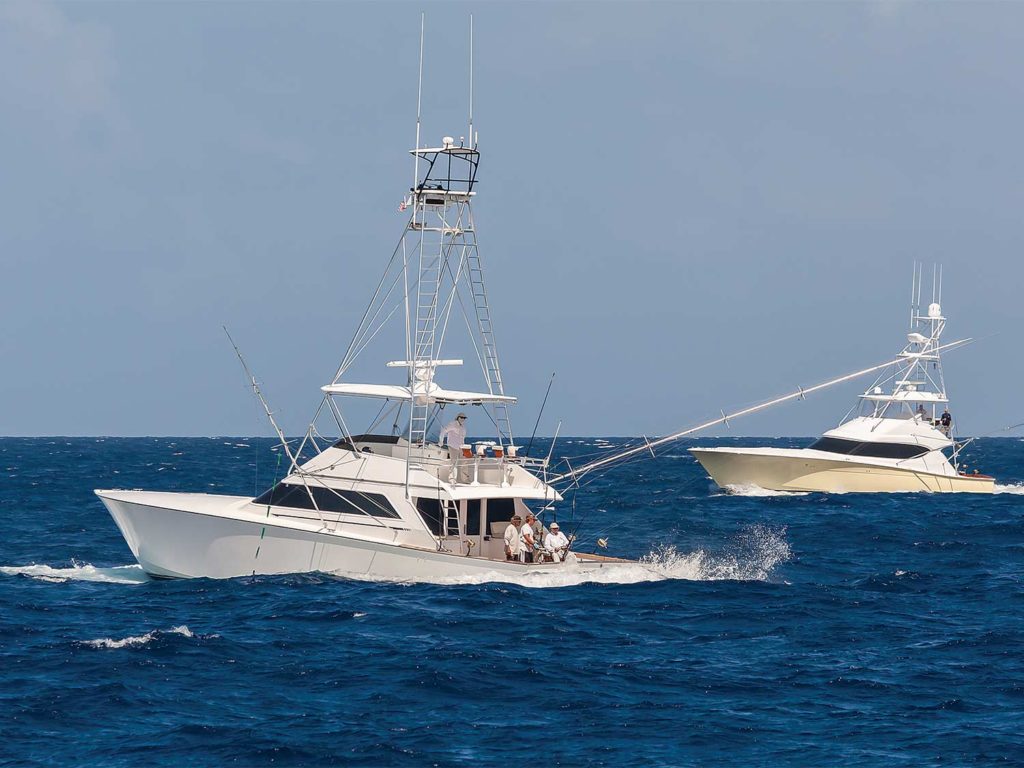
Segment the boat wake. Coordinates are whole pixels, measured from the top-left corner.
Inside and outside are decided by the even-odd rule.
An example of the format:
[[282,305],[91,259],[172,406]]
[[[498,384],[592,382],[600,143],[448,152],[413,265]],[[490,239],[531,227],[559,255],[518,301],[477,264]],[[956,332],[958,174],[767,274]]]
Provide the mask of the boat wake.
[[[763,526],[754,526],[733,540],[725,550],[716,553],[701,549],[691,552],[680,552],[673,546],[659,547],[635,563],[613,565],[595,572],[569,565],[557,571],[537,571],[514,575],[492,571],[470,575],[393,581],[406,584],[467,585],[494,583],[511,583],[530,588],[552,588],[576,586],[589,583],[626,584],[672,580],[701,581],[769,581],[775,567],[789,560],[792,554],[783,529],[776,530]],[[382,581],[365,575],[334,572],[336,576],[363,581]]]
[[151,580],[138,564],[101,568],[88,564],[79,564],[72,561],[72,567],[58,568],[43,564],[33,564],[22,566],[0,566],[0,574],[11,576],[24,576],[51,583],[63,583],[71,581],[84,581],[123,584],[141,584]]
[[808,496],[810,492],[782,491],[768,489],[752,484],[737,484],[735,485],[727,485],[724,489],[726,494],[735,496],[754,497],[795,496]]
[[996,483],[993,492],[997,494],[1013,494],[1024,495],[1024,483],[1014,484],[1007,484],[1005,485]]
[[[81,645],[99,649],[115,649],[145,645],[162,636],[179,635],[188,638],[198,637],[185,625],[180,625],[167,630],[154,630],[138,636],[130,636],[120,639],[103,638],[81,642]],[[198,636],[202,639],[219,637],[215,634],[206,636]]]

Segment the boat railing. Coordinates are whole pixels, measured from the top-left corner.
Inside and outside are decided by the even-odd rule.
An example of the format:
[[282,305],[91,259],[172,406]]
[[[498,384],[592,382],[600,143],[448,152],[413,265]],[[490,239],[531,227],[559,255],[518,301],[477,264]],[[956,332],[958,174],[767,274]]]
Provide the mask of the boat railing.
[[450,457],[438,455],[435,451],[424,452],[418,456],[414,455],[415,463],[441,480],[458,485],[488,485],[509,486],[514,485],[515,476],[514,467],[521,467],[532,473],[545,473],[549,463],[547,459],[522,456],[493,456],[474,454],[470,456],[461,456],[454,460]]

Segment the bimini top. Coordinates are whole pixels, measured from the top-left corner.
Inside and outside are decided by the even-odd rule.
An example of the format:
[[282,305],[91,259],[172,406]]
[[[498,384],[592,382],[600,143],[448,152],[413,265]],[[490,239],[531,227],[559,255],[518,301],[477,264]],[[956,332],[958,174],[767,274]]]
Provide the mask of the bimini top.
[[331,395],[339,395],[408,400],[412,399],[413,393],[418,399],[423,397],[430,403],[465,404],[500,403],[514,404],[518,399],[512,396],[445,389],[432,382],[428,384],[417,382],[411,394],[409,386],[399,385],[347,383],[335,383],[321,388],[324,393]]

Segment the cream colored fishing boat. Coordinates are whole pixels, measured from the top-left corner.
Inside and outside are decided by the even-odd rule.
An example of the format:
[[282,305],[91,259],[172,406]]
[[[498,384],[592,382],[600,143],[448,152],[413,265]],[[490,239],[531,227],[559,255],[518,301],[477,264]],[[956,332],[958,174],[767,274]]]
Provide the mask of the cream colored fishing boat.
[[941,310],[941,271],[933,276],[932,300],[921,313],[921,269],[915,266],[912,293],[911,328],[901,354],[859,398],[859,403],[838,426],[804,449],[722,447],[689,449],[717,484],[725,488],[752,486],[779,491],[993,493],[993,477],[960,471],[958,459],[959,446],[954,438],[955,423],[950,413],[942,368],[940,338],[947,322]]

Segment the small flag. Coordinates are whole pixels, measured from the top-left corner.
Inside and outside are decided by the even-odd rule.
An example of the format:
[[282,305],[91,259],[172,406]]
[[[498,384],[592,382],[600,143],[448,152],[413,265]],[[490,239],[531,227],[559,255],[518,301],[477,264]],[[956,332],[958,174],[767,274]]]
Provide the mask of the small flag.
[[405,211],[411,202],[411,197],[407,197],[406,199],[403,199],[398,208],[398,211],[401,212]]

